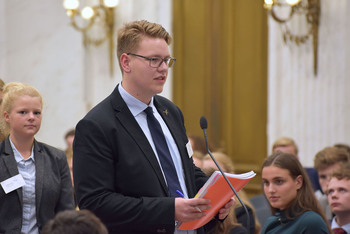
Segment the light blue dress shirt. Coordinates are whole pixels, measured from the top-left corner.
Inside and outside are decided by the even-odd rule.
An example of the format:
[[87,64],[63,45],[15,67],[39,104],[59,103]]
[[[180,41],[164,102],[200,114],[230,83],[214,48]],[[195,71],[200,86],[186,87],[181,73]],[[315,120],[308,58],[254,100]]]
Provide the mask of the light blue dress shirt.
[[[152,107],[154,116],[160,124],[163,132],[164,133],[169,150],[175,166],[180,185],[182,189],[185,198],[189,198],[188,197],[187,189],[185,184],[181,158],[179,151],[169,129],[157,110],[153,103],[153,96],[149,105],[147,105],[134,97],[127,92],[120,83],[118,87],[118,91],[120,92],[121,96],[125,102],[141,128],[148,140],[156,156],[166,182],[166,179],[163,170],[161,166],[154,142],[153,141],[147,122],[147,116],[144,111],[148,106]],[[194,234],[197,232],[194,230],[185,231],[176,229],[175,234]]]
[[22,226],[21,233],[30,234],[38,234],[39,232],[37,224],[36,215],[35,189],[35,175],[36,171],[35,166],[35,162],[33,148],[30,157],[26,159],[20,154],[13,143],[10,138],[11,145],[19,172],[23,178],[26,184],[22,187],[23,201]]

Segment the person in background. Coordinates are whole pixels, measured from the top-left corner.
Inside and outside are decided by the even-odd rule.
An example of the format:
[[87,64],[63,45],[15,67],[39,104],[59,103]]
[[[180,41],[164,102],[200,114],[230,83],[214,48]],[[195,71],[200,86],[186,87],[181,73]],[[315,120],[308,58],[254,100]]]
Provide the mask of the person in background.
[[327,195],[329,204],[332,211],[335,215],[331,222],[331,228],[334,234],[343,234],[350,233],[350,169],[349,165],[343,165],[340,170],[335,171],[330,175],[330,179],[328,183],[327,190],[325,191]]
[[75,134],[75,129],[71,129],[67,131],[64,138],[65,139],[66,147],[65,152],[67,159],[68,165],[70,170],[73,187],[74,189],[73,172],[73,165],[72,167],[73,159],[73,145]]
[[311,184],[305,171],[297,158],[290,154],[278,151],[267,158],[262,165],[262,179],[264,192],[269,202],[273,216],[269,217],[262,230],[261,234],[288,233],[320,234],[331,232],[328,223],[318,202],[314,194]]
[[73,147],[73,145],[75,134],[75,129],[71,129],[67,131],[64,138],[65,139],[66,147],[65,151],[67,154],[67,151],[72,151]]
[[331,209],[329,205],[327,196],[324,192],[326,191],[329,179],[330,174],[334,171],[340,170],[342,164],[349,165],[350,163],[350,157],[347,151],[341,148],[335,147],[326,147],[320,151],[315,155],[314,162],[314,166],[318,172],[319,178],[319,182],[321,186],[321,190],[316,191],[316,196],[321,205],[322,208],[328,220],[332,220],[333,216]]
[[[3,87],[5,86],[5,82],[0,78],[0,109],[1,107],[3,92]],[[0,128],[0,142],[4,140],[6,138],[5,135],[1,130]],[[3,116],[0,117],[1,119]]]
[[350,156],[350,146],[348,144],[340,143],[336,143],[338,144],[334,144],[334,147],[340,148],[346,150]]
[[[237,220],[236,209],[235,207],[232,207],[228,216],[224,221],[220,222],[215,222],[215,220],[210,221],[207,225],[207,227],[206,234],[249,234],[251,233],[247,230],[250,229],[246,225],[244,226]],[[245,224],[247,224],[247,217],[244,210],[240,208],[240,217],[245,219],[244,220]],[[206,175],[210,175],[215,172],[215,169],[211,168],[207,168],[205,171]],[[250,217],[252,218],[252,214],[251,210],[248,206],[247,208],[249,213],[250,213]],[[253,223],[251,223],[252,226],[256,225]],[[250,219],[250,222],[252,222],[252,219]],[[256,232],[254,233],[258,233],[260,232]]]
[[201,152],[197,151],[193,151],[193,156],[192,154],[193,161],[196,166],[200,168],[202,168],[203,160],[204,156]]
[[295,155],[299,160],[298,152],[298,148],[294,140],[288,137],[280,137],[273,143],[272,150],[273,153],[279,151]]
[[28,85],[21,83],[9,83],[4,87],[3,94],[3,101],[1,107],[1,112],[5,118],[1,118],[1,127],[8,137],[4,141],[0,143],[0,178],[1,182],[0,197],[0,233],[28,233],[33,234],[40,233],[46,222],[54,217],[56,213],[69,209],[74,209],[73,192],[67,161],[64,152],[53,147],[35,140],[35,135],[40,129],[42,118],[42,108],[43,104],[42,97],[37,89]]
[[[225,233],[235,233],[239,231],[236,229],[243,229],[246,233],[255,234],[260,233],[261,228],[258,220],[256,216],[254,208],[250,202],[246,194],[242,188],[238,193],[242,201],[246,206],[249,213],[250,221],[250,227],[247,226],[247,215],[243,206],[237,200],[235,206],[231,210],[229,217],[223,222],[216,225],[212,230],[212,234]],[[212,154],[215,159],[223,171],[228,173],[235,174],[234,166],[233,162],[229,156],[221,152],[213,152]],[[202,165],[202,169],[209,177],[215,170],[219,170],[209,154],[204,156]]]
[[105,226],[98,217],[95,216],[91,211],[87,210],[82,210],[78,211],[74,210],[67,210],[59,213],[45,225],[43,229],[42,234],[108,234],[107,228]]
[[[215,158],[217,162],[224,172],[233,173],[234,173],[235,169],[234,170],[234,165],[230,157],[227,155],[221,152],[212,152],[213,157]],[[212,169],[218,170],[218,169],[215,163],[212,159],[209,154],[206,154],[203,159],[202,166],[203,171],[204,171],[209,168],[209,169],[214,168]]]
[[75,134],[75,130],[74,128],[67,131],[64,138],[65,139],[66,147],[65,152],[69,168],[70,172],[73,189],[75,206],[76,206],[76,209],[79,209],[77,204],[75,192],[74,186],[73,169],[73,145]]
[[[205,143],[204,137],[201,137],[196,135],[190,134],[188,137],[189,140],[193,150],[195,151],[199,151],[200,152],[204,155],[208,153],[207,150],[206,145],[206,141]],[[208,144],[209,149],[211,152],[215,149],[214,148],[209,142]]]
[[[171,36],[161,25],[142,20],[125,24],[118,32],[117,55],[122,74],[122,81],[107,98],[98,104],[77,124],[73,148],[73,166],[75,190],[80,209],[88,209],[94,212],[108,228],[110,234],[115,233],[205,233],[204,228],[186,231],[175,229],[177,222],[185,222],[198,219],[206,215],[205,210],[210,208],[210,201],[202,198],[192,198],[209,178],[193,163],[191,146],[188,140],[181,110],[169,100],[156,94],[161,93],[167,78],[169,68],[174,65],[175,59],[170,56],[169,47]],[[219,210],[218,219],[224,219],[235,202],[232,198],[226,205]],[[180,197],[179,191],[183,193],[184,198]],[[204,212],[197,211],[196,206]]]
[[[277,139],[274,143],[272,147],[272,153],[279,151],[295,155],[298,159],[299,161],[300,159],[298,154],[299,152],[298,147],[294,140],[288,137],[282,137]],[[321,189],[319,182],[317,171],[315,168],[311,167],[304,167],[310,180],[310,181],[315,192]]]

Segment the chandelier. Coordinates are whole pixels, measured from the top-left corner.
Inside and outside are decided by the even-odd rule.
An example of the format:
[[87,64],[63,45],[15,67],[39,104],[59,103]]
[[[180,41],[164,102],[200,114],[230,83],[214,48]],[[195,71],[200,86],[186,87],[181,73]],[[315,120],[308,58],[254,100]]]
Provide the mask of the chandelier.
[[[312,37],[313,49],[313,56],[314,62],[313,67],[315,76],[317,75],[318,57],[318,35],[320,15],[320,0],[264,0],[264,8],[268,10],[271,15],[273,19],[282,25],[283,33],[283,39],[285,43],[292,42],[298,45],[305,43]],[[306,30],[303,32],[298,34],[293,31],[287,23],[293,19],[296,15],[304,17],[306,24]]]
[[107,40],[109,51],[109,59],[110,75],[113,76],[114,70],[114,42],[113,38],[114,32],[114,9],[118,4],[120,0],[108,0],[88,1],[92,5],[81,7],[80,0],[63,0],[63,6],[65,9],[67,14],[70,18],[72,26],[77,30],[83,33],[83,43],[85,47],[89,45],[99,46]]

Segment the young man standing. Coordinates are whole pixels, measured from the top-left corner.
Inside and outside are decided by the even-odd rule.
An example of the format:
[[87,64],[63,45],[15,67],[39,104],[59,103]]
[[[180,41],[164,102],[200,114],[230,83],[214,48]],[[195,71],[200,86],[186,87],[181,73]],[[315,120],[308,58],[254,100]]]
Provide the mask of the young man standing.
[[[198,219],[204,216],[206,212],[198,212],[198,208],[203,211],[210,207],[210,201],[202,198],[192,198],[207,180],[205,174],[193,164],[191,147],[187,137],[182,113],[178,107],[166,98],[156,95],[162,92],[168,73],[168,69],[174,65],[175,59],[170,56],[168,47],[171,41],[170,34],[160,25],[142,20],[126,24],[118,32],[117,54],[123,77],[122,81],[108,97],[96,106],[77,124],[73,150],[74,148],[73,166],[75,187],[79,208],[92,210],[106,225],[110,234],[117,233],[205,233],[203,228],[187,232],[175,229],[175,223]],[[219,211],[218,218],[224,219],[234,203],[232,199]],[[184,199],[178,196],[183,193]]]

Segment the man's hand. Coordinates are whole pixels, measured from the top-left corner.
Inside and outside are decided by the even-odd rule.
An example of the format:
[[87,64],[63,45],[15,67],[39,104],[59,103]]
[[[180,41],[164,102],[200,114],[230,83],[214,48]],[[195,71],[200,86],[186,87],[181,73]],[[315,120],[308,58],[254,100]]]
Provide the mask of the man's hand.
[[[180,222],[186,222],[194,220],[199,219],[206,215],[205,210],[211,208],[210,201],[211,200],[200,198],[185,199],[183,198],[175,198],[175,220],[179,221]],[[196,207],[197,207],[203,212],[199,212]]]
[[224,206],[224,207],[221,208],[218,213],[218,218],[221,220],[225,219],[228,215],[231,208],[233,206],[236,204],[236,201],[233,196]]

